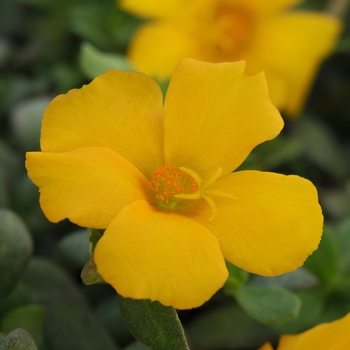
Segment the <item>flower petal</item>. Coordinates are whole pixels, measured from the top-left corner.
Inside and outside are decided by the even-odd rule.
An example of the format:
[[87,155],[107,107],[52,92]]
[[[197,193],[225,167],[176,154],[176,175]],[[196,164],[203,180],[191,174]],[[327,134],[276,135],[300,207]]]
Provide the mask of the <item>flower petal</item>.
[[267,342],[268,343],[265,343],[260,347],[256,350],[274,350],[271,344]]
[[212,214],[208,204],[203,203],[197,206],[191,216],[209,229],[219,240],[225,259],[241,268],[253,273],[268,276],[277,275],[291,271],[302,265],[305,260],[318,246],[322,233],[323,217],[318,202],[316,189],[309,181],[297,176],[288,176],[266,172],[252,171],[241,171],[230,175],[220,180],[213,186],[213,190],[224,192],[236,197],[237,199],[214,197],[217,211],[216,216],[212,221],[207,220]]
[[279,133],[283,126],[283,121],[279,113],[269,100],[266,82],[262,73],[252,77],[248,77],[243,74],[245,67],[244,62],[214,64],[196,61],[192,59],[184,59],[178,66],[170,82],[165,102],[165,160],[167,164],[193,169],[205,179],[211,176],[219,168],[223,169],[223,176],[238,167],[256,145],[273,138]]
[[44,152],[62,152],[82,147],[109,147],[131,162],[145,174],[150,175],[156,167],[163,163],[163,118],[162,95],[159,87],[154,81],[143,74],[135,72],[125,72],[113,70],[105,73],[93,80],[93,82],[79,89],[73,89],[66,94],[56,97],[49,105],[44,114],[41,138],[41,147]]
[[350,314],[347,314],[346,316],[338,320],[328,323],[321,324],[303,333],[295,335],[286,335],[282,336],[279,343],[278,350],[282,350],[286,349],[291,350],[304,350],[315,349],[320,350],[339,349],[348,349],[350,344],[349,327],[350,329]]
[[194,52],[195,44],[192,37],[188,32],[185,27],[173,22],[170,21],[166,22],[155,22],[141,26],[136,32],[129,48],[128,57],[132,64],[138,69],[148,75],[156,77],[160,79],[166,79],[172,74],[179,61],[184,57],[194,57]]
[[280,16],[273,20],[265,22],[256,32],[256,36],[251,48],[255,55],[262,60],[270,90],[272,102],[276,100],[275,95],[279,94],[278,90],[273,89],[273,75],[277,76],[276,72],[285,79],[285,83],[288,90],[284,104],[277,107],[282,107],[287,112],[291,114],[297,114],[303,106],[308,92],[321,61],[330,53],[334,46],[341,29],[341,23],[336,19],[327,15],[301,11]]
[[224,283],[228,275],[220,248],[217,240],[206,228],[196,222],[174,212],[162,212],[143,201],[136,201],[123,209],[108,227],[95,249],[94,258],[99,272],[105,280],[113,286],[122,296],[137,299],[146,299],[157,300],[164,305],[182,309],[198,307],[210,298]]
[[145,199],[145,188],[147,181],[143,175],[133,165],[118,154],[107,148],[83,148],[61,153],[27,152],[26,166],[30,179],[40,188],[40,204],[47,218],[54,223],[67,218],[80,226],[95,228],[105,228],[123,207],[138,199]]
[[247,8],[258,16],[263,17],[271,15],[288,8],[289,7],[296,5],[302,2],[304,0],[266,0],[262,1],[250,0],[231,0],[230,3],[232,6],[236,6],[242,8]]

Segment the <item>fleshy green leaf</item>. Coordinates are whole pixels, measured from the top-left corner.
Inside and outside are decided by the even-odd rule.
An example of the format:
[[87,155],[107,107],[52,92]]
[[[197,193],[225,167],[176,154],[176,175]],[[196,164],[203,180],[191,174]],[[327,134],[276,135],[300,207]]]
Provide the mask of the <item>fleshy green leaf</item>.
[[106,53],[102,52],[92,45],[86,42],[82,44],[79,59],[81,68],[83,72],[87,77],[92,79],[105,72],[108,70],[115,69],[127,71],[134,70],[130,64],[129,64],[124,56],[116,54]]
[[81,229],[73,232],[65,236],[59,243],[58,247],[60,251],[63,255],[66,261],[67,261],[75,267],[82,268],[90,258],[89,247],[89,242],[87,233],[87,229]]
[[32,253],[33,247],[31,236],[25,225],[19,217],[11,211],[4,209],[0,209],[0,245],[1,249],[0,258],[0,298],[8,294],[15,285],[22,274]]
[[97,317],[100,320],[104,327],[114,339],[118,339],[119,345],[124,345],[128,343],[133,340],[133,337],[126,326],[122,317],[118,302],[118,298],[116,294],[111,297],[103,300],[102,302],[98,304],[94,310]]
[[96,264],[95,263],[93,257],[90,258],[90,259],[85,265],[81,273],[81,277],[84,284],[87,285],[100,284],[104,284],[106,283],[103,279],[101,275],[98,273]]
[[82,294],[68,274],[60,267],[45,259],[39,258],[35,258],[31,260],[23,274],[22,280],[27,287],[31,294],[33,301],[40,303],[47,303],[53,294],[60,293],[68,293],[78,299],[82,299]]
[[29,332],[23,329],[18,328],[14,330],[8,334],[0,345],[0,350],[38,350],[33,338]]
[[52,98],[44,97],[38,97],[32,99],[26,100],[15,106],[12,111],[10,118],[11,123],[14,134],[17,140],[24,149],[31,150],[40,150],[39,140],[40,136],[41,123],[44,110]]
[[119,296],[119,304],[123,318],[131,333],[141,342],[152,349],[157,350],[189,350],[182,326],[178,318],[176,310],[174,308],[164,306],[156,301],[153,302],[149,300],[136,300]]
[[302,332],[318,324],[321,316],[324,311],[327,302],[324,294],[319,286],[308,289],[300,291],[296,293],[301,300],[302,304],[300,312],[298,317],[290,321],[284,323],[272,325],[272,328],[282,334],[294,334]]
[[329,227],[325,227],[323,234],[322,239],[318,248],[305,262],[304,266],[310,270],[314,274],[326,285],[332,285],[339,276],[339,263],[340,255],[338,245],[333,233]]
[[92,256],[92,252],[93,253],[97,243],[102,236],[104,231],[105,230],[93,229],[88,229],[88,235],[90,243],[89,248],[90,253]]
[[44,348],[43,320],[44,316],[45,309],[43,306],[35,305],[27,305],[13,310],[6,314],[1,323],[1,331],[7,333],[17,328],[22,328],[28,331],[32,336],[35,342],[40,349]]
[[255,320],[264,324],[273,324],[287,321],[296,318],[299,314],[301,306],[300,298],[294,294],[280,287],[265,287],[243,286],[234,291],[234,295],[238,303],[247,314]]
[[245,271],[239,268],[227,261],[226,260],[226,265],[229,272],[229,276],[225,284],[224,288],[224,292],[229,292],[246,283],[248,279],[249,274]]
[[243,312],[241,308],[233,302],[231,304],[222,306],[201,314],[190,323],[186,328],[186,334],[188,335],[189,341],[193,349],[208,350],[237,349],[256,349],[267,341],[277,340],[278,335],[276,331],[271,330],[266,326],[255,321]]
[[114,343],[105,330],[90,311],[78,300],[67,295],[60,294],[56,294],[50,301],[48,305],[45,321],[44,328],[47,339],[48,349],[53,350],[73,349],[76,350],[94,350],[98,349],[109,350],[116,350],[119,348]]
[[270,286],[277,286],[285,288],[291,290],[296,290],[309,288],[319,283],[318,279],[310,272],[303,267],[301,267],[296,270],[277,276],[265,277],[257,275],[253,276],[248,283],[251,285],[263,287]]

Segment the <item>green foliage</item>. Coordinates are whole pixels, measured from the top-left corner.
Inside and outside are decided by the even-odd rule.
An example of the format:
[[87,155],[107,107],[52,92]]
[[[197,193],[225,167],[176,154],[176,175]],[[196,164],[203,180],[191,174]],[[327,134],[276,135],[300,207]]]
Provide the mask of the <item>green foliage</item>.
[[8,210],[4,209],[0,209],[0,272],[1,270],[0,279],[0,297],[6,296],[15,285],[21,276],[32,253],[33,245],[31,237],[26,227],[19,216]]
[[339,250],[334,234],[330,228],[325,227],[323,234],[322,239],[318,248],[306,261],[304,265],[325,285],[332,286],[339,277],[339,259],[340,257]]
[[82,282],[86,285],[98,284],[102,284],[106,283],[103,279],[101,275],[98,273],[96,264],[95,263],[93,257],[91,257],[87,263],[85,265],[81,273]]
[[38,350],[33,338],[30,333],[23,329],[18,328],[14,330],[8,334],[0,345],[0,350]]
[[301,305],[300,299],[294,294],[280,287],[266,287],[242,286],[235,291],[234,295],[238,303],[247,314],[254,319],[264,324],[274,324],[283,322],[297,317],[300,311]]
[[188,350],[189,348],[180,322],[175,309],[171,307],[164,306],[157,301],[153,302],[149,300],[137,300],[128,298],[124,298],[119,295],[119,304],[122,315],[130,331],[138,340],[154,350]]
[[99,349],[110,350],[117,350],[118,348],[101,325],[94,316],[81,301],[80,299],[76,299],[71,296],[63,294],[56,294],[50,301],[47,307],[46,320],[44,325],[47,338],[48,349],[53,350],[71,349],[78,350],[95,350]]
[[[181,325],[174,309],[146,301],[117,300],[115,291],[102,280],[88,251],[89,242],[91,255],[104,230],[89,230],[88,240],[85,232],[66,222],[54,225],[48,222],[40,209],[38,190],[27,177],[23,164],[24,152],[39,150],[40,125],[44,108],[53,97],[70,89],[81,86],[108,69],[133,69],[125,56],[133,31],[142,21],[119,9],[115,0],[1,0],[0,6],[0,261],[0,349],[23,350],[82,349],[86,350],[117,349],[117,342],[124,350],[173,349],[175,337],[180,344],[177,349],[187,348]],[[344,13],[344,31],[335,53],[320,68],[304,114],[295,120],[285,119],[285,128],[277,138],[258,146],[240,168],[300,175],[310,179],[317,186],[326,224],[325,232],[319,247],[307,260],[304,267],[284,275],[273,277],[254,276],[228,263],[229,277],[223,289],[201,308],[179,313],[192,350],[256,349],[268,340],[274,342],[280,333],[298,333],[321,322],[329,322],[350,312],[350,237],[349,84],[348,57],[350,53],[349,14]],[[329,2],[325,0],[307,0],[297,5],[304,9],[323,10]],[[164,94],[167,89],[168,81],[158,81]],[[147,346],[133,339],[127,325],[140,341],[144,341]],[[82,267],[82,271],[83,286],[77,272]],[[122,307],[127,326],[123,320],[118,305]],[[86,305],[93,305],[93,314]],[[36,249],[32,258],[34,240]]]
[[5,316],[2,320],[1,325],[1,329],[4,333],[8,333],[12,330],[18,328],[22,328],[29,332],[32,336],[39,350],[46,349],[44,343],[43,324],[45,309],[44,307],[37,305],[27,305],[15,309],[7,314]]
[[186,334],[188,335],[189,341],[193,350],[213,350],[251,348],[256,349],[268,340],[273,340],[277,339],[277,333],[266,326],[255,321],[245,314],[239,306],[231,302],[229,305],[219,306],[208,311],[194,319],[187,329]]
[[125,57],[119,54],[104,53],[88,43],[83,43],[81,47],[80,58],[80,65],[82,70],[86,77],[92,79],[108,70],[115,69],[121,70],[125,71],[132,70],[132,66],[128,63]]

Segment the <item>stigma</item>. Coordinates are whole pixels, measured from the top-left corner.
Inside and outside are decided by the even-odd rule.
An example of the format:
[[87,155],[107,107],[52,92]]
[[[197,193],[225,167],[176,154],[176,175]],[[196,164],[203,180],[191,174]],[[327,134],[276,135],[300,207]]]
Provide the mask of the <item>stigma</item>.
[[153,192],[157,203],[159,206],[170,209],[174,209],[179,205],[179,199],[183,196],[190,195],[190,196],[197,192],[198,186],[196,179],[183,168],[178,168],[174,166],[166,165],[157,168],[153,173],[150,182],[149,180],[149,185]]
[[198,173],[193,170],[186,167],[177,167],[169,165],[159,166],[153,173],[152,177],[148,184],[154,194],[154,198],[158,207],[163,209],[176,210],[186,208],[188,204],[194,203],[195,200],[204,199],[211,209],[212,215],[207,219],[212,220],[216,217],[217,210],[215,201],[212,197],[222,197],[235,200],[237,197],[222,191],[211,188],[221,177],[222,173],[222,169],[218,168],[216,172],[204,183]]

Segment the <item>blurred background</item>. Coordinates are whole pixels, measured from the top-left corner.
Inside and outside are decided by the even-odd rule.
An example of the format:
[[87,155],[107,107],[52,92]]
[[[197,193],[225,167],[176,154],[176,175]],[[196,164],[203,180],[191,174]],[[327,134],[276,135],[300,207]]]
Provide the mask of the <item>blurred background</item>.
[[[88,83],[97,75],[109,68],[128,69],[128,63],[124,56],[130,39],[142,20],[122,11],[113,0],[1,0],[0,5],[0,342],[10,332],[19,327],[30,332],[39,350],[51,350],[148,349],[143,345],[136,342],[123,322],[114,290],[107,285],[84,285],[79,274],[90,257],[87,231],[66,221],[56,224],[49,223],[40,210],[37,189],[28,178],[24,166],[25,152],[40,150],[39,142],[42,113],[49,101],[57,95]],[[299,175],[311,180],[317,187],[325,218],[325,231],[319,250],[309,258],[304,267],[284,276],[265,278],[250,275],[230,265],[232,274],[226,286],[201,308],[179,312],[191,349],[255,349],[267,340],[276,342],[280,334],[300,332],[321,322],[334,320],[350,312],[350,28],[350,13],[342,14],[345,28],[334,51],[324,62],[318,72],[304,111],[298,118],[291,119],[285,118],[285,128],[277,138],[256,148],[242,167]],[[323,11],[331,4],[326,0],[307,0],[299,7]],[[266,291],[256,295],[249,293],[251,286],[257,286]],[[268,317],[264,312],[279,305]]]

